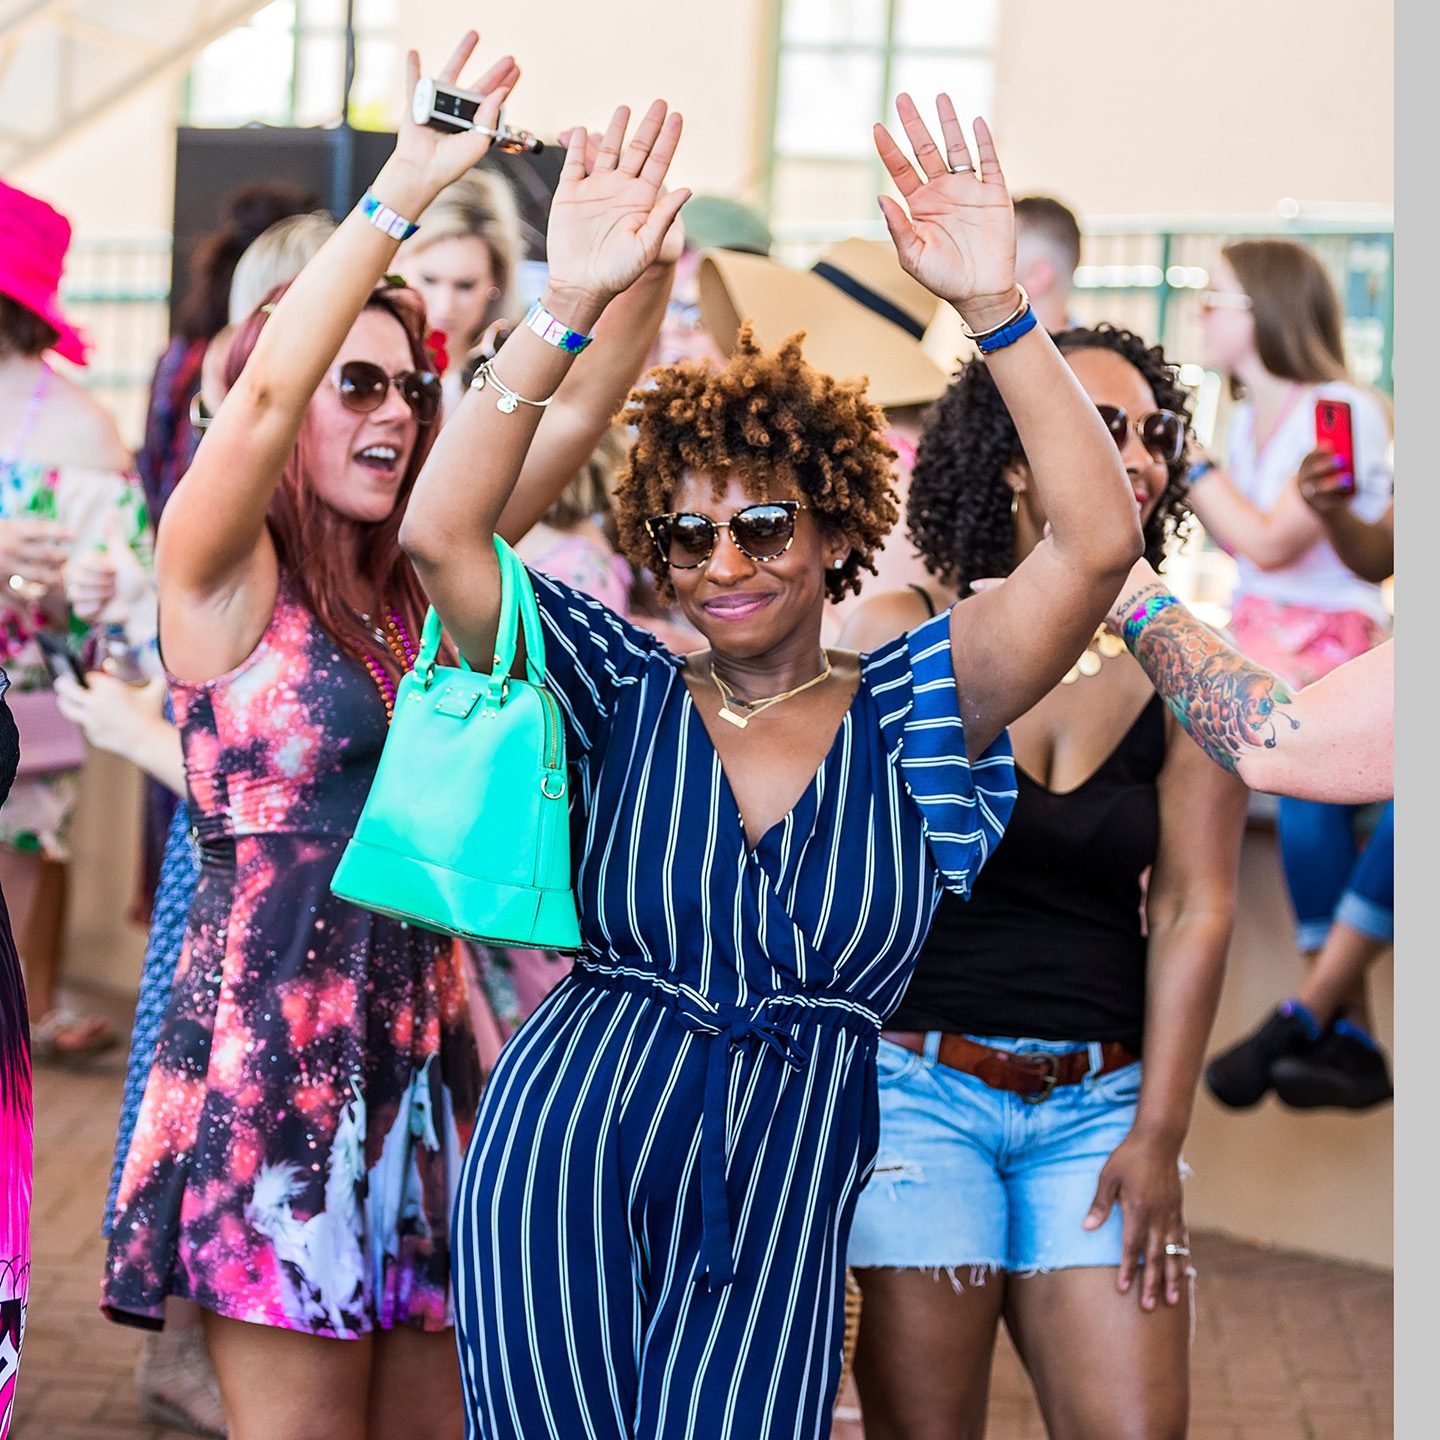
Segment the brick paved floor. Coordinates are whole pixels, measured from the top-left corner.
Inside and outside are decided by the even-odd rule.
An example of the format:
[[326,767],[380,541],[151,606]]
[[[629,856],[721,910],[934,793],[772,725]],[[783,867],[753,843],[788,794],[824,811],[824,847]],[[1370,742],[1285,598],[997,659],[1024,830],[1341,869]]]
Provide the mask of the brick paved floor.
[[[1193,1440],[1387,1440],[1392,1434],[1392,1275],[1294,1254],[1259,1250],[1215,1235],[1197,1234],[1192,1243],[1202,1278],[1194,1359]],[[179,1432],[147,1424],[140,1417],[131,1382],[139,1335],[103,1321],[95,1307],[103,1250],[98,1227],[108,1175],[123,1061],[109,1057],[81,1073],[40,1067],[36,1079],[38,1134],[31,1298],[14,1440],[178,1440]],[[1007,1343],[996,1363],[988,1440],[1044,1440],[1044,1431],[1020,1365]],[[864,1440],[853,1394],[844,1395],[834,1440]]]

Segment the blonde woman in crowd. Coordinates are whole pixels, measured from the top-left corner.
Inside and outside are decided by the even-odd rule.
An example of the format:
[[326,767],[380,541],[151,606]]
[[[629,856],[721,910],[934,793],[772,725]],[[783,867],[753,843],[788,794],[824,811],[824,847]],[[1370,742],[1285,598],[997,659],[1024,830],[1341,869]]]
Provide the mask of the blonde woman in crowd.
[[419,231],[401,250],[396,267],[424,298],[428,324],[444,337],[444,348],[450,360],[444,379],[445,413],[451,412],[461,397],[463,362],[494,322],[518,320],[517,270],[523,251],[519,210],[509,183],[497,172],[474,169],[447,187],[425,211]]

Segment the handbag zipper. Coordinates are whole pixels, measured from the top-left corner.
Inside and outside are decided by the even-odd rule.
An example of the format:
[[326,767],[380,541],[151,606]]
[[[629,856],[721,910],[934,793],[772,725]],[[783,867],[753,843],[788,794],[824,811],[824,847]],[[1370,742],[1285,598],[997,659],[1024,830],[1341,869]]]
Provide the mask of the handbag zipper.
[[544,686],[536,686],[537,690],[541,697],[545,715],[547,750],[546,768],[553,771],[557,766],[560,731],[560,721],[557,702]]

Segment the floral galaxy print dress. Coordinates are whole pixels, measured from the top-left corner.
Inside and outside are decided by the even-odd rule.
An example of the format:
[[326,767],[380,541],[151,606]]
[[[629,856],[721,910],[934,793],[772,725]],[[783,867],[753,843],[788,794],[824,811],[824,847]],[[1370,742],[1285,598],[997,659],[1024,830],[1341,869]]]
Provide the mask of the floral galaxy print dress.
[[453,1324],[449,1287],[451,1203],[478,1100],[479,1068],[461,971],[452,941],[349,905],[330,894],[330,880],[368,791],[387,730],[382,698],[363,666],[340,652],[283,576],[274,615],[256,650],[233,672],[203,684],[170,679],[202,865],[183,950],[120,1184],[103,1287],[103,1307],[112,1319],[156,1328],[167,1293],[185,1297],[222,1316],[329,1337],[354,1337],[376,1328],[442,1329]]

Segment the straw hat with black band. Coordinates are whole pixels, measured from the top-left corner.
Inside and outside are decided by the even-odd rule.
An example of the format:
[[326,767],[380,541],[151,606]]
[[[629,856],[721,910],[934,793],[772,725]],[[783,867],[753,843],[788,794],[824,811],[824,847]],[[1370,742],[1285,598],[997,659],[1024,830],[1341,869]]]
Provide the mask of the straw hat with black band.
[[867,376],[867,398],[886,409],[927,404],[942,395],[948,384],[948,375],[926,354],[921,344],[941,305],[937,297],[901,269],[891,242],[850,237],[831,246],[809,271],[797,271],[765,257],[716,249],[700,256],[699,285],[704,326],[727,356],[732,353],[741,323],[750,319],[761,348],[774,349],[799,330],[805,332],[802,350],[810,365],[841,380]]

